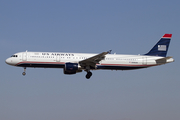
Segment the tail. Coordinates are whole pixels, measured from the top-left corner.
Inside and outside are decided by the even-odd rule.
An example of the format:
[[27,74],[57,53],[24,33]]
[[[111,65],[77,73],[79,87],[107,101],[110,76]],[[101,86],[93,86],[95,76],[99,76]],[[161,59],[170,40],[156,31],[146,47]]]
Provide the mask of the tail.
[[144,55],[155,56],[159,56],[166,57],[170,42],[172,35],[173,34],[164,34],[164,35],[152,49],[146,54]]

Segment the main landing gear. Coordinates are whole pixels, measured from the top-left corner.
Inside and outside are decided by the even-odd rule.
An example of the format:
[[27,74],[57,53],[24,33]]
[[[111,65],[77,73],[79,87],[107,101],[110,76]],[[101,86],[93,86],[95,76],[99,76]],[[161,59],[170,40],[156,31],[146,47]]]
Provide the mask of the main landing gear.
[[24,67],[24,72],[22,74],[24,77],[26,74],[26,67]]
[[88,71],[86,75],[87,80],[88,79],[92,76],[92,72]]
[[86,66],[85,72],[86,71],[87,72],[86,77],[88,79],[92,76],[92,72],[90,72],[90,66]]

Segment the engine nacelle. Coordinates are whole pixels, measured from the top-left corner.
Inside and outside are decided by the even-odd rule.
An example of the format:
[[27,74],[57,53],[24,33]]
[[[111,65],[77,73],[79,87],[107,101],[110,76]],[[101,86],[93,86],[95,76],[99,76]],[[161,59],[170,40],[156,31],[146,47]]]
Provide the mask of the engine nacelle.
[[65,63],[64,72],[64,74],[76,74],[78,71],[78,63]]

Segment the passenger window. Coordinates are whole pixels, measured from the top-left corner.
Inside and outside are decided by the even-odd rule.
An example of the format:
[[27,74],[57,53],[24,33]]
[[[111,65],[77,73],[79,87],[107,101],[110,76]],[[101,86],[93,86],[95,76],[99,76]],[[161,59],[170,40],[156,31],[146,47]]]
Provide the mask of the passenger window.
[[18,57],[18,55],[13,55],[10,57]]

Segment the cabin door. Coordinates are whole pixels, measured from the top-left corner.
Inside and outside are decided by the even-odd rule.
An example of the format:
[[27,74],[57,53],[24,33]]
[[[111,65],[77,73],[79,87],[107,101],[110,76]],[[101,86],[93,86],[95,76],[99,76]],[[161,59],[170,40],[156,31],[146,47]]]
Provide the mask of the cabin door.
[[56,62],[60,62],[60,55],[56,55]]
[[22,53],[22,59],[23,61],[27,61],[27,52],[28,51]]
[[142,64],[145,65],[147,64],[147,57],[143,57],[142,60]]

